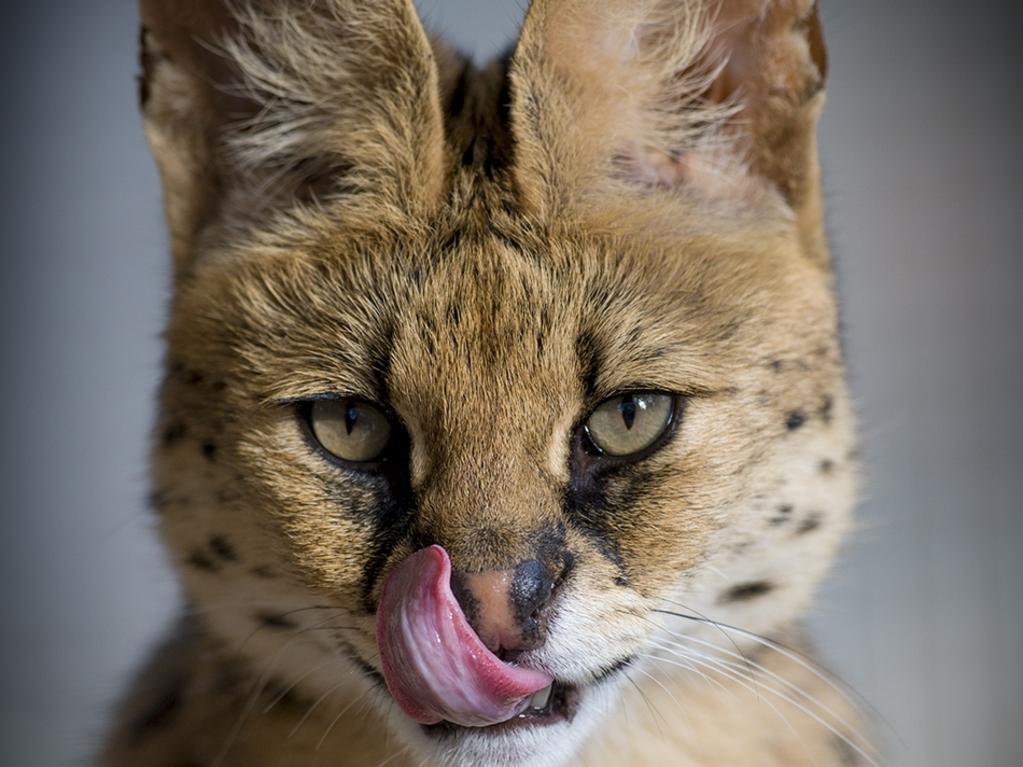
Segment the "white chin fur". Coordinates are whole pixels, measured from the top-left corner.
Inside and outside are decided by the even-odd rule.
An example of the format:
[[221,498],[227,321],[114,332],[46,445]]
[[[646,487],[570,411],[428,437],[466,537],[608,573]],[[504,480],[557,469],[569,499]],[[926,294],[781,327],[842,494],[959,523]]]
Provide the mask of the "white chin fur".
[[426,735],[421,728],[402,714],[395,705],[390,705],[389,724],[410,747],[414,761],[425,760],[427,764],[443,764],[452,767],[563,767],[570,764],[573,757],[606,714],[613,709],[612,703],[617,698],[622,678],[614,678],[587,690],[570,722],[523,728],[497,733],[467,730],[441,738]]

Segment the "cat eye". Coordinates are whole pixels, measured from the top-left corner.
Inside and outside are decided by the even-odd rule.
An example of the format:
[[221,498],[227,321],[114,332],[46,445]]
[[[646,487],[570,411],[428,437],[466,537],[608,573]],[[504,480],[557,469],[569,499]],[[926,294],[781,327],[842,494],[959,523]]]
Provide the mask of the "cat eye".
[[594,447],[603,454],[615,457],[631,456],[650,448],[667,432],[672,423],[676,399],[673,395],[659,392],[633,392],[615,396],[604,401],[591,413],[584,426],[585,432]]
[[389,419],[377,408],[363,401],[352,399],[317,399],[308,404],[307,419],[312,434],[322,448],[332,455],[344,461],[355,463],[366,463],[379,459],[390,441],[392,427]]

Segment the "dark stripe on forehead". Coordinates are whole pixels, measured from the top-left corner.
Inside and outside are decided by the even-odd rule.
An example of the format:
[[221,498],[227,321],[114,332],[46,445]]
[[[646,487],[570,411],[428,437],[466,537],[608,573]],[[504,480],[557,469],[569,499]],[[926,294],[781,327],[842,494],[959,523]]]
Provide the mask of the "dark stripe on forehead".
[[597,386],[601,364],[601,357],[597,339],[589,330],[581,330],[576,339],[575,348],[579,366],[581,383],[585,397],[585,401],[589,404],[594,405],[598,390]]

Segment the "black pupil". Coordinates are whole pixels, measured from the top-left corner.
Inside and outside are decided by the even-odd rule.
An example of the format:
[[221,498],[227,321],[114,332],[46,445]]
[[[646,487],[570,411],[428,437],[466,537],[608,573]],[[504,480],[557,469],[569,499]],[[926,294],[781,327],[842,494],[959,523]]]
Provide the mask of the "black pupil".
[[345,411],[345,421],[346,433],[350,435],[358,419],[358,412],[357,407],[353,404],[348,404]]
[[635,419],[636,411],[636,403],[634,397],[630,395],[623,398],[618,408],[625,424],[627,430],[631,430]]

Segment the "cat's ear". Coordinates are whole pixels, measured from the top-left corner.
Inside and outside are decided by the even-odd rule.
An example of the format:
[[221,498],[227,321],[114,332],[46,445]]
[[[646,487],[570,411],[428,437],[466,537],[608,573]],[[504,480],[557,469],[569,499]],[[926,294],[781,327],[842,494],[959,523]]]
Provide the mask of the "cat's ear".
[[826,72],[826,55],[815,0],[534,0],[513,59],[512,125],[516,135],[519,181],[527,200],[547,208],[600,198],[603,191],[615,194],[658,186],[687,187],[695,193],[738,200],[766,193],[783,200],[813,231],[819,190],[815,132]]
[[210,222],[244,209],[257,216],[269,205],[280,205],[303,195],[345,195],[356,210],[428,210],[441,196],[443,131],[433,53],[410,0],[141,0],[142,38],[140,93],[147,134],[161,171],[174,253],[179,265],[187,264],[196,240]]

